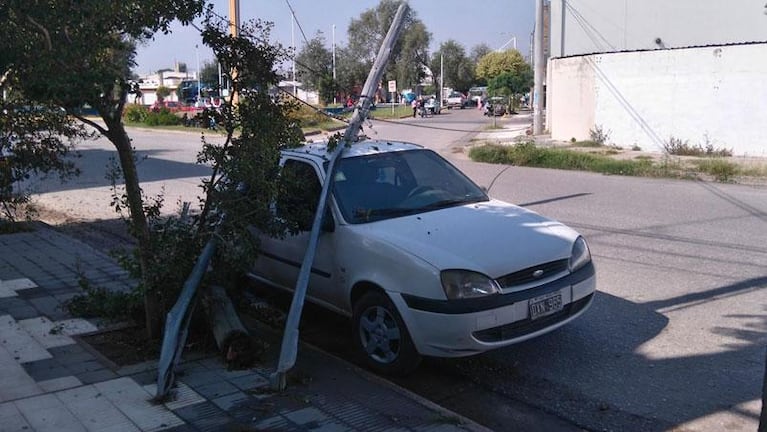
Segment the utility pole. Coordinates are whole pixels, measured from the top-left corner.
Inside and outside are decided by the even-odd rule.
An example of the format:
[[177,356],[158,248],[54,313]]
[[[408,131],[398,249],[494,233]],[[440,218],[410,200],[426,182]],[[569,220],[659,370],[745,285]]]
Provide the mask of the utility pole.
[[294,96],[298,96],[297,82],[296,75],[296,67],[295,58],[297,54],[296,50],[295,39],[295,34],[294,30],[295,24],[295,15],[291,8],[291,41],[293,50],[292,69],[293,84],[294,92]]
[[239,33],[240,19],[240,4],[239,0],[229,0],[229,12],[230,18],[229,22],[230,30],[230,35],[233,37],[237,37]]
[[299,335],[299,325],[313,261],[316,253],[322,220],[328,201],[328,197],[334,181],[336,163],[344,149],[356,142],[363,122],[367,116],[380,81],[394,45],[401,30],[408,7],[406,2],[401,2],[392,24],[379,50],[378,55],[363,87],[360,99],[343,137],[332,151],[326,175],[315,214],[309,240],[296,284],[290,309],[285,324],[279,359],[276,371],[270,377],[271,387],[276,390],[283,390],[287,387],[286,373],[296,364]]
[[196,46],[196,52],[197,74],[197,101],[198,105],[200,103],[201,93],[201,74],[199,56],[199,47],[196,43],[195,48]]
[[337,103],[336,96],[335,88],[336,84],[336,53],[335,34],[335,30],[336,26],[334,23],[332,26],[332,74],[334,90],[334,94],[333,103],[335,104]]
[[441,52],[440,61],[440,82],[439,101],[439,105],[441,111],[442,105],[442,101],[446,98],[444,94],[444,56]]
[[536,13],[534,35],[534,81],[533,104],[534,113],[533,118],[533,135],[541,135],[543,132],[542,111],[543,99],[543,83],[545,62],[544,61],[543,32],[543,4],[544,0],[535,0],[536,4],[535,13]]
[[[234,38],[238,37],[240,25],[240,4],[239,0],[229,0],[229,13],[230,17],[229,21],[230,29],[230,35]],[[229,91],[231,103],[234,105],[238,105],[238,96],[235,92],[233,95],[231,88],[231,82],[229,84]],[[236,80],[238,76],[238,72],[235,68],[230,71],[231,75],[231,81]]]

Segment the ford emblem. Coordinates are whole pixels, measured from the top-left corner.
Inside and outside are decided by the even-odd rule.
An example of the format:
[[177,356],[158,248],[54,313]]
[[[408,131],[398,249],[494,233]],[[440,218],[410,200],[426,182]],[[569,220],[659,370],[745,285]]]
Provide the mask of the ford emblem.
[[535,270],[532,275],[536,278],[540,278],[544,273],[544,271],[540,269],[536,270]]

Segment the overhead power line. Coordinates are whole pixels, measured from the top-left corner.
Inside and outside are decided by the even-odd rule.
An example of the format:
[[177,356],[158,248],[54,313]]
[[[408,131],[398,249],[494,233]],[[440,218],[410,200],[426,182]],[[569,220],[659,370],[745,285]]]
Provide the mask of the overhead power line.
[[295,13],[295,12],[290,3],[289,0],[286,0],[286,3],[290,10],[293,18],[298,26],[299,29],[302,35],[304,40],[308,46],[309,42],[299,21]]

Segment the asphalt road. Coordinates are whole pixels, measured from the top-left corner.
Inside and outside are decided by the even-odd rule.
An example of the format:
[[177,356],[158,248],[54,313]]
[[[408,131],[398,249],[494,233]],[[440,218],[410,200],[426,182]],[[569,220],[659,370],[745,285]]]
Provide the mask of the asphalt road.
[[[551,414],[544,429],[580,427],[592,430],[641,431],[679,430],[702,431],[754,431],[758,422],[767,328],[767,188],[673,180],[636,178],[472,163],[461,150],[489,120],[475,110],[452,110],[431,118],[406,119],[397,124],[374,121],[365,131],[371,138],[404,140],[419,143],[441,152],[495,197],[525,206],[576,228],[589,240],[597,271],[599,293],[592,308],[579,319],[553,333],[527,342],[467,359],[426,361],[413,377],[399,382],[447,407],[501,431],[517,420],[535,426],[537,409]],[[197,178],[207,171],[192,164],[200,138],[193,134],[131,130],[135,147],[148,157],[139,167],[147,192],[164,191],[169,205],[178,199],[195,201]],[[103,174],[110,147],[104,140],[86,145],[84,153],[85,177],[64,186],[45,184],[41,201],[89,217],[114,218],[108,207],[109,189]],[[337,332],[344,325],[330,322],[329,331],[305,326],[305,334],[332,348],[339,344],[318,333]]]

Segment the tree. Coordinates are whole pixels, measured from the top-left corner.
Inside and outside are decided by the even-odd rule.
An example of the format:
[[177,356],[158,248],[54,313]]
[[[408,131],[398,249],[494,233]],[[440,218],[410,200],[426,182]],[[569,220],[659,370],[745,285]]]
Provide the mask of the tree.
[[348,95],[352,94],[356,91],[359,91],[358,86],[360,87],[365,80],[369,71],[370,66],[362,53],[354,50],[350,47],[339,47],[337,50],[337,60],[336,64],[337,74],[337,84],[340,91]]
[[441,61],[441,57],[444,68],[444,86],[466,93],[474,82],[474,66],[466,55],[463,46],[453,40],[448,40],[440,45],[439,50],[433,54],[430,66],[437,86],[439,86],[439,76]]
[[218,85],[219,81],[219,69],[217,61],[206,61],[201,65],[200,76],[200,81],[203,87],[214,87]]
[[[389,64],[384,75],[384,81],[395,79],[400,87],[414,86],[420,83],[425,76],[424,68],[428,66],[429,61],[428,48],[431,37],[424,24],[417,18],[416,13],[413,9],[408,9],[404,21],[402,32],[392,51]],[[395,0],[382,0],[376,8],[367,10],[361,14],[359,18],[352,20],[349,26],[348,35],[349,43],[348,50],[360,55],[354,58],[361,62],[365,70],[369,70],[383,40],[393,20],[400,2]]]
[[322,102],[326,103],[332,100],[335,94],[337,86],[332,77],[332,52],[326,48],[326,42],[322,32],[318,31],[315,37],[302,47],[296,58],[297,78],[307,89],[318,91]]
[[479,63],[482,57],[494,51],[486,44],[482,43],[472,47],[469,57],[473,64],[475,68],[475,84],[481,86],[486,86],[488,83],[486,78],[476,76],[476,67]]
[[156,89],[156,93],[157,99],[160,103],[161,102],[171,94],[171,90],[167,87],[163,85],[161,85]]
[[311,90],[319,90],[322,78],[329,75],[332,76],[332,53],[325,46],[325,39],[321,32],[318,31],[314,38],[310,40],[302,48],[295,57],[297,77],[300,82],[307,88]]
[[515,48],[500,52],[491,52],[482,57],[477,65],[476,73],[477,77],[487,80],[488,82],[492,79],[505,72],[514,72],[519,73],[524,67],[529,67],[520,53]]
[[0,225],[6,220],[13,222],[26,210],[28,217],[33,213],[30,208],[25,206],[29,201],[31,190],[21,182],[33,175],[40,177],[56,174],[62,181],[80,173],[71,158],[76,142],[90,136],[83,126],[74,121],[62,111],[53,106],[43,106],[24,99],[13,91],[11,83],[6,81],[0,85],[0,92],[5,92],[7,96],[0,104],[0,144],[0,184]]
[[491,79],[488,84],[488,90],[491,95],[500,95],[509,96],[511,100],[510,109],[513,113],[516,109],[516,105],[518,100],[518,96],[527,92],[533,86],[533,72],[529,64],[525,63],[516,70],[502,73]]
[[469,57],[473,64],[478,64],[481,58],[493,51],[487,44],[482,43],[473,47],[470,52]]
[[[136,169],[136,157],[122,121],[122,116],[130,86],[128,81],[135,56],[135,43],[150,39],[158,32],[168,33],[171,22],[178,20],[185,25],[201,13],[204,0],[80,0],[76,4],[66,0],[49,0],[45,6],[26,0],[8,0],[0,18],[0,26],[5,30],[0,42],[0,75],[13,77],[21,94],[33,101],[60,107],[110,140],[117,151],[121,175],[124,179],[124,197],[130,213],[131,232],[137,239],[139,260],[142,276],[147,335],[152,339],[160,336],[163,319],[161,305],[162,287],[152,286],[144,276],[155,258],[145,206]],[[85,103],[95,108],[101,120],[96,122],[79,114],[79,110]]]

